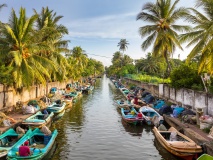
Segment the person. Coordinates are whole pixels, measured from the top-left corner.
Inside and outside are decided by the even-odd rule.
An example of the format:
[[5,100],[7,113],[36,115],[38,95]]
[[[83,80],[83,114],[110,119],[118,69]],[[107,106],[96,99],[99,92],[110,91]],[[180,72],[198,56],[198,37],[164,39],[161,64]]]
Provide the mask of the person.
[[19,147],[19,156],[27,156],[31,155],[30,149],[28,145],[29,145],[29,141],[25,141],[23,145]]
[[133,102],[135,105],[139,105],[138,98],[139,97],[135,96]]

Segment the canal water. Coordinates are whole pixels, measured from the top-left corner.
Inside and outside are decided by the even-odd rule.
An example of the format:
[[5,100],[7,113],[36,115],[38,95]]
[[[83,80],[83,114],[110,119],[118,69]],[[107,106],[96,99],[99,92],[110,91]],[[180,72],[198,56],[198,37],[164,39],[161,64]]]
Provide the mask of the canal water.
[[54,160],[164,160],[177,160],[177,158],[172,155],[163,148],[162,147],[155,138],[151,126],[132,126],[123,121],[116,104],[116,100],[124,98],[120,91],[114,87],[113,83],[105,75],[103,78],[97,79],[94,91],[88,95],[84,95],[71,109],[67,111],[61,119],[53,123],[51,129],[57,128],[59,132],[53,152],[49,159]]

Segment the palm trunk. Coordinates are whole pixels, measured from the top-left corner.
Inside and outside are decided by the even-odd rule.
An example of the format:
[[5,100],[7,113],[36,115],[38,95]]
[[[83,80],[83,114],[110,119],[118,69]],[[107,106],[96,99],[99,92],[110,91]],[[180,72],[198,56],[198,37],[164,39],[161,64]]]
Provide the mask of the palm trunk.
[[5,94],[6,90],[6,86],[4,84],[3,87],[3,98],[4,96],[3,101],[3,108],[6,107],[6,92]]
[[169,77],[170,75],[171,70],[171,66],[169,61],[168,58],[167,51],[168,50],[164,51],[164,57],[166,61],[167,65],[166,73],[166,77]]

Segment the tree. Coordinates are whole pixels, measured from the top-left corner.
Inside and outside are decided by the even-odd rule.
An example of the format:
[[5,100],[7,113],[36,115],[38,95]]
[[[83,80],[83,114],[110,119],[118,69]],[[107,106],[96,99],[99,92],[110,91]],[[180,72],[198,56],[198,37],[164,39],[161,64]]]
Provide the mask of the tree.
[[72,49],[72,53],[70,57],[68,58],[68,62],[71,68],[70,67],[71,73],[70,77],[71,76],[74,80],[80,79],[82,75],[86,66],[87,66],[88,60],[87,56],[85,52],[80,46],[77,46]]
[[190,8],[190,11],[192,11],[192,14],[189,14],[188,17],[189,22],[193,23],[195,25],[194,30],[185,34],[182,34],[180,38],[181,42],[185,42],[189,41],[187,47],[194,45],[193,49],[191,51],[188,56],[186,61],[187,63],[191,61],[196,59],[199,60],[199,67],[198,72],[201,73],[202,71],[206,71],[211,74],[213,74],[213,36],[212,38],[213,32],[212,28],[213,20],[213,13],[212,15],[213,7],[213,1],[211,0],[201,0],[197,1],[197,7],[202,7],[204,11],[205,14],[203,14],[197,10],[193,8]]
[[141,12],[137,15],[137,20],[143,20],[151,23],[151,25],[147,25],[142,27],[140,27],[139,31],[142,38],[146,36],[148,36],[141,46],[143,50],[146,50],[154,41],[152,54],[156,57],[160,55],[165,58],[167,65],[167,75],[168,77],[171,71],[171,66],[169,62],[169,58],[176,48],[177,47],[181,49],[182,49],[181,45],[178,39],[178,33],[175,31],[189,31],[191,27],[187,26],[179,25],[174,24],[180,19],[185,17],[188,13],[187,9],[183,7],[179,8],[176,9],[176,6],[179,1],[180,0],[175,0],[175,1],[172,5],[171,0],[158,0],[154,3],[149,2],[144,5]]
[[0,84],[3,84],[3,92],[4,96],[3,101],[3,107],[7,106],[6,105],[6,100],[5,93],[8,88],[8,87],[12,86],[14,82],[12,76],[12,67],[5,67],[5,65],[1,65],[0,68],[0,74],[1,72],[0,77]]
[[58,23],[61,18],[63,18],[63,16],[58,15],[47,7],[45,9],[43,6],[41,13],[39,14],[34,10],[35,14],[39,16],[36,20],[36,23],[38,34],[40,34],[40,42],[45,48],[38,55],[43,56],[54,62],[56,67],[52,67],[48,69],[50,74],[53,81],[59,80],[60,81],[66,79],[66,68],[68,64],[65,57],[61,54],[64,53],[70,53],[70,50],[66,47],[68,47],[69,40],[65,40],[61,38],[66,34],[68,34],[68,29],[64,26]]
[[41,83],[45,84],[46,82],[44,76],[50,77],[46,68],[52,66],[51,61],[46,58],[37,55],[41,50],[42,47],[40,43],[38,43],[38,37],[35,36],[34,23],[38,15],[34,15],[28,18],[26,16],[26,12],[24,8],[20,8],[19,16],[18,18],[13,8],[12,11],[11,16],[9,20],[9,23],[4,25],[2,29],[2,35],[0,38],[0,58],[3,63],[7,66],[11,66],[13,69],[12,73],[15,84],[14,87],[17,88],[21,88],[25,86],[28,87],[33,84],[36,79]]
[[117,46],[118,46],[120,51],[123,51],[124,54],[124,51],[128,48],[127,45],[129,45],[128,41],[125,39],[121,39]]
[[[127,45],[129,45],[128,41],[125,39],[121,39],[117,46],[118,46],[120,51],[123,51],[123,53],[121,57],[122,59],[124,56],[124,51],[128,48]],[[123,64],[122,60],[121,59],[121,68]]]

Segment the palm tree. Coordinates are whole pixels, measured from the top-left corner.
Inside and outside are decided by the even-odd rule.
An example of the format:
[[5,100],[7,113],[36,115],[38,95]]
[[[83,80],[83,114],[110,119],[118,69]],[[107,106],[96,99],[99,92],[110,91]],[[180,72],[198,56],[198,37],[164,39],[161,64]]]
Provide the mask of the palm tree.
[[50,68],[49,72],[51,75],[53,80],[62,80],[66,79],[66,68],[68,64],[65,57],[61,54],[64,53],[70,53],[70,50],[66,47],[68,47],[69,40],[62,40],[63,35],[68,34],[68,31],[66,27],[62,25],[57,24],[59,21],[63,16],[57,16],[56,12],[54,12],[47,7],[46,8],[42,8],[42,10],[40,14],[38,14],[34,9],[35,14],[39,16],[38,17],[36,21],[38,33],[41,35],[41,43],[45,46],[47,46],[39,53],[41,57],[42,56],[43,56],[53,61],[56,66],[55,68]]
[[85,68],[87,66],[88,60],[87,56],[85,52],[80,46],[77,46],[72,49],[72,54],[68,59],[69,62],[68,62],[71,68],[70,67],[71,73],[71,75],[74,80],[78,80],[82,75]]
[[51,61],[46,58],[40,56],[35,53],[39,53],[42,47],[38,42],[38,38],[35,35],[35,31],[33,27],[35,21],[38,15],[34,15],[26,19],[26,12],[24,8],[20,8],[19,17],[18,18],[13,8],[12,11],[11,16],[8,24],[5,24],[2,30],[2,35],[0,38],[0,59],[4,62],[6,66],[10,66],[13,67],[12,75],[15,83],[13,87],[20,88],[25,86],[28,87],[33,84],[35,80],[41,83],[45,84],[45,80],[44,75],[50,77],[48,72],[46,68],[52,66]]
[[185,31],[190,31],[190,26],[176,25],[175,22],[184,17],[188,14],[188,10],[184,7],[178,8],[176,10],[176,6],[179,1],[180,0],[175,0],[175,1],[172,5],[171,0],[158,0],[154,3],[149,2],[144,5],[141,12],[137,15],[137,20],[143,20],[152,23],[151,25],[147,25],[142,27],[140,27],[139,31],[142,38],[145,36],[148,36],[141,46],[143,50],[145,50],[154,42],[152,54],[156,57],[160,55],[165,58],[167,65],[167,73],[169,77],[169,75],[171,71],[171,66],[169,62],[169,59],[177,47],[181,49],[182,49],[181,45],[178,39],[178,34],[176,31],[180,32]]
[[190,11],[192,11],[192,14],[188,16],[188,21],[194,24],[195,24],[194,31],[189,32],[185,34],[182,34],[180,39],[182,43],[183,42],[189,41],[187,47],[194,45],[193,49],[192,49],[187,58],[187,62],[191,61],[192,60],[197,57],[199,57],[199,67],[198,72],[205,71],[205,70],[211,74],[213,74],[213,36],[212,38],[213,32],[212,28],[213,26],[213,13],[212,15],[213,7],[213,1],[205,0],[200,0],[198,1],[197,2],[197,7],[201,6],[203,9],[205,14],[203,14],[197,10],[193,8],[190,8]]
[[117,46],[118,46],[120,51],[123,51],[124,54],[124,51],[128,48],[127,45],[129,45],[128,41],[125,39],[121,39]]
[[[121,39],[117,46],[118,46],[120,51],[123,51],[122,58],[124,57],[124,51],[128,48],[127,45],[129,45],[128,41],[125,39]],[[121,68],[123,64],[122,61],[121,59],[121,61]]]

